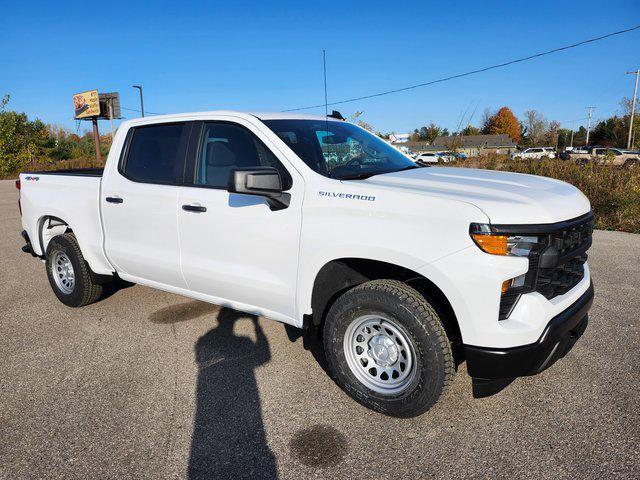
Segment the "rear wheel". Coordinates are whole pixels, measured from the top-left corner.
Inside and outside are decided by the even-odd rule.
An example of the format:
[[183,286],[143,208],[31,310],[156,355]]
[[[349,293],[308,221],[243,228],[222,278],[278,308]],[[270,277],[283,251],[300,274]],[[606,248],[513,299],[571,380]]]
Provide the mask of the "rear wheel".
[[46,268],[49,281],[54,293],[61,302],[70,307],[80,307],[95,302],[102,293],[102,286],[93,282],[88,265],[86,263],[73,233],[66,233],[52,238],[47,246],[46,257]]
[[438,316],[433,308],[416,290],[401,282],[393,280],[376,280],[363,284],[348,291],[334,303],[327,316],[323,336],[325,351],[330,372],[338,385],[353,398],[367,407],[391,416],[408,417],[419,415],[434,405],[454,375],[454,362],[449,341]]

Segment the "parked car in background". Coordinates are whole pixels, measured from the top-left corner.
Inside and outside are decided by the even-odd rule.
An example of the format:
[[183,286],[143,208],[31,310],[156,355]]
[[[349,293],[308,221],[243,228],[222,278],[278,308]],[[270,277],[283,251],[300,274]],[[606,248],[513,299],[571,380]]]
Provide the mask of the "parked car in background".
[[415,159],[416,154],[409,149],[408,147],[404,146],[391,145],[405,155],[413,159],[414,157]]
[[625,149],[620,151],[622,151],[622,153],[634,155],[640,158],[640,150],[629,150]]
[[453,156],[448,154],[448,152],[422,152],[424,153],[417,154],[415,158],[415,162],[430,163],[446,163],[450,162],[454,159]]
[[512,152],[511,157],[513,159],[519,158],[522,159],[539,159],[545,157],[551,158],[555,158],[555,151],[553,147],[534,147],[530,148],[527,148],[521,151]]
[[561,160],[569,160],[571,157],[571,155],[581,153],[586,153],[586,147],[565,147],[564,151],[559,153],[558,156]]
[[616,148],[608,147],[589,147],[585,150],[572,152],[568,155],[568,159],[584,163],[589,162],[595,162],[601,164],[607,163],[616,166],[626,166],[631,167],[637,165],[640,160],[640,155],[634,151],[628,151]]

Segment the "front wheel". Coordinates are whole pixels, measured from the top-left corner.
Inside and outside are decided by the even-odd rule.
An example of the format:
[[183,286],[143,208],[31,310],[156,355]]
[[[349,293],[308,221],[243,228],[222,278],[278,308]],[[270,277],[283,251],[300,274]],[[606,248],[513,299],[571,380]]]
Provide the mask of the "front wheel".
[[324,327],[323,340],[329,369],[336,383],[350,396],[365,406],[390,416],[411,417],[421,414],[433,406],[453,377],[455,370],[451,347],[439,317],[431,305],[415,290],[406,284],[393,280],[374,280],[353,288],[340,297],[329,310]]
[[92,278],[87,264],[84,259],[74,234],[69,232],[51,239],[46,249],[46,270],[51,287],[59,300],[66,305],[72,307],[80,307],[95,302],[102,293],[102,286],[95,283]]

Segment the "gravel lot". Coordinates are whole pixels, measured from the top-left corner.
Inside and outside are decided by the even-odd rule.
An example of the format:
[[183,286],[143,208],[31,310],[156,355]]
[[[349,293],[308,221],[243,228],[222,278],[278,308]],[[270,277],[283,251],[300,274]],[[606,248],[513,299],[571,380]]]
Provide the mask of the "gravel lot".
[[213,478],[467,478],[471,477],[548,478],[638,478],[640,474],[640,356],[638,348],[640,341],[640,235],[597,231],[590,261],[597,294],[586,333],[567,357],[539,376],[520,379],[496,396],[475,401],[471,395],[471,383],[463,364],[451,387],[435,408],[415,420],[398,420],[376,414],[355,403],[334,385],[301,341],[276,322],[139,286],[122,289],[99,303],[78,310],[65,307],[53,297],[41,261],[21,253],[20,224],[13,182],[0,182],[1,269],[0,315],[0,478]]

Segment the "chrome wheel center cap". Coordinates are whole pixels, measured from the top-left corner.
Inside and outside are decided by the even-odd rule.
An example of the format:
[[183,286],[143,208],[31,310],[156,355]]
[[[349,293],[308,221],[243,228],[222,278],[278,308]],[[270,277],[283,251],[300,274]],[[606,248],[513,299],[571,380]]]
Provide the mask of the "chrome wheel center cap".
[[370,340],[368,354],[378,365],[386,367],[395,364],[398,359],[398,349],[394,341],[390,338],[384,335],[376,335]]

